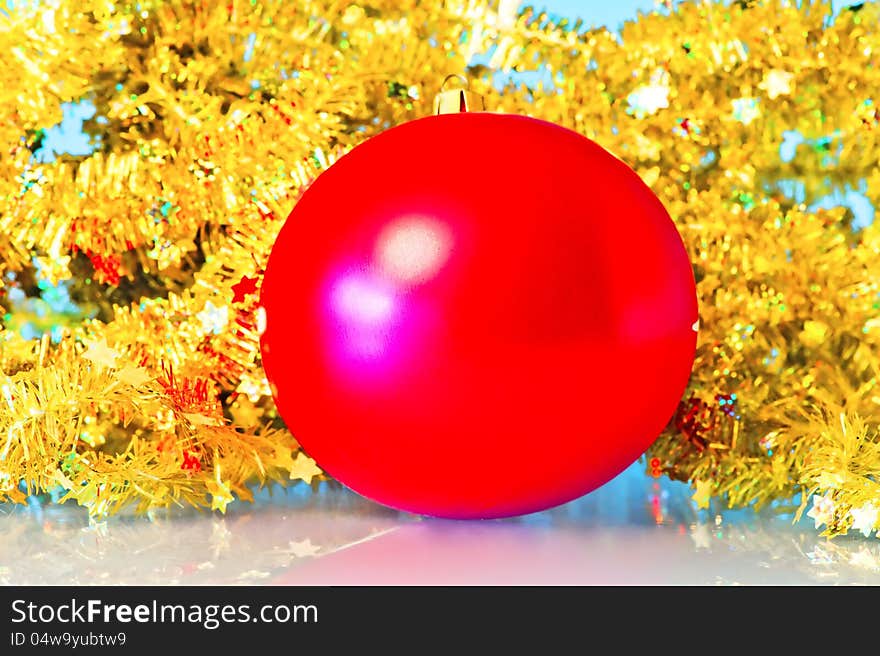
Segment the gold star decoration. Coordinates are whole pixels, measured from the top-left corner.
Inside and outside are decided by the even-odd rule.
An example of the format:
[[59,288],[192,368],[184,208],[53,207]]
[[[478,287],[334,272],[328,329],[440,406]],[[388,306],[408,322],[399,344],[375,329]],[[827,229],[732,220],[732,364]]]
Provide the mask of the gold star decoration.
[[129,364],[127,364],[117,372],[116,377],[123,382],[133,387],[140,387],[147,382],[153,380],[153,378],[146,369]]
[[861,532],[864,537],[868,537],[876,527],[880,510],[873,504],[869,502],[857,508],[853,508],[849,511],[852,518],[852,529]]
[[699,480],[695,482],[695,492],[692,496],[692,498],[696,503],[698,508],[704,509],[708,508],[710,499],[712,495],[712,491],[713,485],[711,481],[701,481]]
[[313,459],[300,452],[294,462],[290,474],[290,480],[301,479],[310,485],[313,478],[323,473],[321,469],[318,467]]
[[769,98],[774,99],[780,96],[790,94],[792,90],[792,81],[795,74],[778,69],[772,69],[766,72],[762,81],[757,87],[766,91]]
[[220,480],[218,475],[215,480],[210,480],[206,483],[206,487],[211,497],[212,502],[211,505],[211,510],[218,510],[225,514],[227,505],[232,502],[234,498],[228,485]]
[[629,95],[627,99],[631,113],[640,118],[655,114],[660,110],[669,107],[669,98],[670,88],[667,83],[668,76],[664,71],[660,70],[654,74],[650,83],[639,86]]
[[196,426],[218,426],[221,422],[216,418],[207,416],[201,413],[183,413],[183,416],[192,424]]
[[259,422],[263,412],[246,396],[241,396],[230,406],[229,411],[237,425],[247,427],[256,426]]
[[115,368],[117,359],[122,355],[116,350],[109,347],[105,339],[97,340],[84,340],[83,342],[87,348],[82,357],[98,365],[103,368]]

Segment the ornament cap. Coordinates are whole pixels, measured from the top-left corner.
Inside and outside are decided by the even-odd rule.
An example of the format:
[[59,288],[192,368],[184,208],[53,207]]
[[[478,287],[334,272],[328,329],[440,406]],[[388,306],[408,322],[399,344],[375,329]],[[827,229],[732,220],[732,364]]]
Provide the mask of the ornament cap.
[[[458,74],[451,74],[444,79],[439,93],[434,97],[434,115],[476,111],[485,111],[485,97],[470,90],[467,78]],[[447,88],[453,80],[459,82],[463,85],[456,88]]]

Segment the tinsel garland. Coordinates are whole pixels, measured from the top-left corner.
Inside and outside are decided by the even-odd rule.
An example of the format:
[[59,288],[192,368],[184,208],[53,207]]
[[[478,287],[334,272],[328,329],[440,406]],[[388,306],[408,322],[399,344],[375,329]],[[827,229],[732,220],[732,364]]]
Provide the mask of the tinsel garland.
[[[584,133],[632,166],[661,198],[675,220],[694,263],[701,309],[698,352],[691,383],[668,428],[646,456],[649,471],[692,483],[701,508],[714,496],[733,508],[801,497],[801,506],[827,534],[880,529],[880,393],[876,389],[880,327],[880,227],[856,225],[848,208],[818,209],[815,203],[836,189],[857,189],[876,207],[880,198],[880,12],[875,2],[854,6],[833,17],[828,1],[671,2],[624,25],[620,35],[500,0],[240,1],[181,0],[126,2],[49,0],[0,10],[0,301],[0,499],[21,502],[34,493],[75,500],[99,517],[132,503],[142,510],[181,502],[222,509],[257,481],[310,480],[321,473],[279,421],[259,359],[260,310],[257,304],[261,272],[283,220],[304,188],[339,155],[388,127],[430,113],[432,97],[446,73],[467,73],[492,110],[537,116]],[[88,100],[96,110],[83,125],[95,148],[91,154],[44,156],[45,130],[61,121],[63,104]],[[48,313],[38,302],[63,287],[77,311]],[[799,134],[795,158],[780,157],[780,145]],[[647,390],[632,380],[633,412]]]

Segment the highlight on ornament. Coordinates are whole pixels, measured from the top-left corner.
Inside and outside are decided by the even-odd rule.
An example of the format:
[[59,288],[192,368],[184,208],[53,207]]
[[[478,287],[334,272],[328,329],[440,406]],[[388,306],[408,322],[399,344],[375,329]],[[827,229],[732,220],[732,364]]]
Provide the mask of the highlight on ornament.
[[[220,510],[269,484],[313,484],[332,478],[394,507],[447,516],[486,517],[526,512],[564,502],[601,484],[642,454],[649,474],[688,482],[697,508],[748,507],[795,511],[826,535],[876,536],[880,523],[877,350],[880,304],[877,249],[880,14],[876,1],[833,10],[830,1],[668,2],[624,24],[619,33],[556,17],[522,3],[367,2],[345,5],[318,0],[303,8],[268,2],[165,0],[135,3],[47,1],[0,8],[0,149],[0,499],[10,502],[76,502],[97,519],[130,507],[140,512],[183,504]],[[73,124],[79,138],[63,149],[54,135]]]

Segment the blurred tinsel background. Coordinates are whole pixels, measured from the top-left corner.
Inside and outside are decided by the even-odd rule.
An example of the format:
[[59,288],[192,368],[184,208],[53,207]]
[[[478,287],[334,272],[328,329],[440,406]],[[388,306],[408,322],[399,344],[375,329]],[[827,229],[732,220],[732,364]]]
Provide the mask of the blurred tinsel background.
[[[880,527],[880,392],[876,391],[880,326],[880,233],[872,218],[880,196],[880,6],[860,3],[835,12],[825,1],[662,2],[616,32],[548,14],[516,0],[369,0],[357,3],[328,0],[146,0],[131,2],[45,0],[0,7],[0,500],[19,502],[34,494],[80,503],[98,518],[132,504],[140,510],[183,503],[223,510],[235,498],[250,499],[254,483],[319,480],[323,476],[278,418],[259,357],[261,275],[276,235],[302,190],[341,154],[386,128],[430,113],[433,97],[447,73],[465,73],[492,111],[531,115],[567,126],[596,141],[633,167],[665,204],[681,233],[695,268],[701,315],[697,357],[689,388],[669,426],[644,459],[649,473],[691,483],[700,508],[714,497],[732,507],[794,502],[829,536],[854,530],[868,536]],[[85,136],[82,151],[48,153],[46,132],[79,111]],[[646,391],[633,382],[633,408]]]

